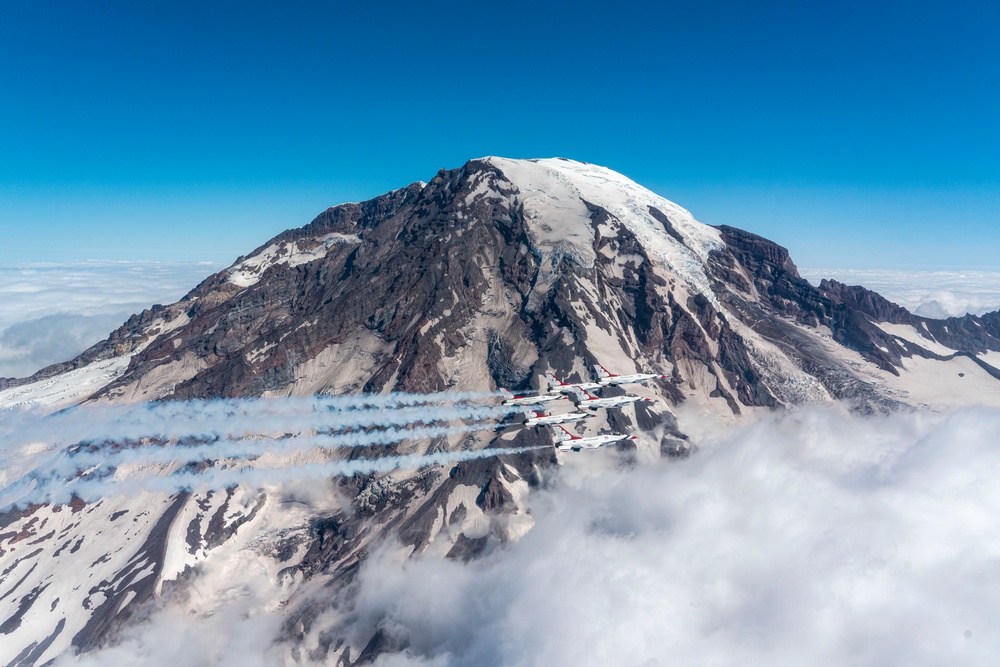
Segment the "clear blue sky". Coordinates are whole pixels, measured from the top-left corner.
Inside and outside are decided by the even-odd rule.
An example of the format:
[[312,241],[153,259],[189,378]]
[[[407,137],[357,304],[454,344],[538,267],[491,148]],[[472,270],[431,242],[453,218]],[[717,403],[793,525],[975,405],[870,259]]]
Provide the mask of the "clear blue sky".
[[487,154],[521,157],[564,156],[610,166],[685,206],[704,222],[740,226],[786,244],[803,267],[1000,269],[1000,2],[671,2],[555,3],[138,2],[2,1],[0,42],[0,262],[81,259],[231,260],[285,228],[303,224],[328,205],[370,197]]

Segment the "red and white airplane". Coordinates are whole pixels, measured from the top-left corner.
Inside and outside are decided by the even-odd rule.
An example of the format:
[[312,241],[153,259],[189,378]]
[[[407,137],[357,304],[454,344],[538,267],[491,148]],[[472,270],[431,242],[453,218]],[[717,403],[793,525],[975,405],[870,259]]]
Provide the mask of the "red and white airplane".
[[527,426],[554,425],[573,422],[592,417],[593,415],[582,412],[573,412],[551,415],[547,415],[541,412],[534,412],[532,417],[527,417],[523,423]]
[[670,376],[659,374],[652,374],[640,373],[625,375],[614,374],[609,371],[600,364],[595,364],[593,367],[598,377],[598,383],[602,386],[617,386],[623,384],[638,383],[645,382],[653,378],[668,379]]
[[637,402],[652,402],[653,399],[646,398],[631,394],[613,397],[601,397],[593,396],[584,390],[582,399],[579,395],[572,399],[577,408],[589,409],[594,410],[601,408],[613,408]]
[[615,442],[628,439],[633,440],[637,439],[637,436],[614,433],[586,437],[573,434],[561,426],[557,426],[553,427],[563,433],[556,432],[556,446],[559,451],[579,451],[585,449],[595,449],[609,445]]
[[515,406],[534,405],[541,404],[563,398],[561,394],[514,395],[508,390],[504,388],[498,389],[505,398],[501,405],[505,406]]
[[585,392],[589,390],[601,389],[604,385],[597,382],[590,382],[568,383],[562,382],[553,372],[549,372],[545,374],[548,383],[548,388],[549,392],[557,390],[562,394],[566,394],[575,393],[581,391]]

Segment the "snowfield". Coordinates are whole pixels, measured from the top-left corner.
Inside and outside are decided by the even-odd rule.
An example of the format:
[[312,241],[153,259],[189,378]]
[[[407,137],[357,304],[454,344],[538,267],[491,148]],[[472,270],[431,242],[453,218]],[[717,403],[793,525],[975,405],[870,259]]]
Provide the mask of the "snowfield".
[[0,410],[23,409],[34,409],[44,413],[54,412],[85,400],[123,374],[128,367],[132,354],[101,361],[98,361],[81,368],[46,379],[0,391]]
[[[620,174],[604,167],[558,158],[535,160],[514,160],[488,156],[485,161],[497,166],[520,191],[526,214],[540,249],[546,259],[560,253],[570,254],[583,266],[593,266],[593,233],[587,202],[602,207],[628,228],[646,248],[660,259],[668,270],[680,276],[690,285],[692,292],[713,296],[704,267],[710,251],[723,245],[718,230],[697,221],[687,210],[639,185]],[[666,232],[663,224],[649,212],[651,206],[663,213],[683,239],[683,244]]]

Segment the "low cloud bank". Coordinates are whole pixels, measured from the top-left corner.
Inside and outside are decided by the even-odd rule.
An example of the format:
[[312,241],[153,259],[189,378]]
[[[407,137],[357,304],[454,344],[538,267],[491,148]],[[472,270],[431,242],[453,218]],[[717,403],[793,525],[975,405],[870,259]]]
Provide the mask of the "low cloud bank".
[[[132,311],[122,310],[112,314],[91,316],[68,313],[57,313],[18,323],[0,331],[0,377],[26,377],[49,365],[70,359],[106,337],[129,317]],[[143,309],[137,304],[136,310]]]
[[[1000,650],[995,618],[1000,617],[1000,486],[1000,448],[996,447],[1000,410],[971,409],[948,415],[915,413],[863,418],[828,409],[809,409],[765,420],[714,439],[685,461],[622,468],[612,451],[587,452],[568,458],[547,490],[533,495],[531,510],[536,525],[524,538],[468,565],[428,556],[402,561],[391,546],[365,563],[353,601],[332,616],[347,620],[335,632],[364,644],[378,628],[405,650],[378,658],[378,665],[671,665],[872,666],[993,664]],[[237,608],[223,602],[211,619],[187,617],[176,607],[153,616],[150,623],[133,629],[118,647],[83,658],[64,658],[59,665],[173,664],[190,647],[197,647],[196,664],[282,664],[287,649],[261,642],[259,631],[278,628],[277,589],[263,593],[257,580],[246,584],[262,602]]]
[[952,272],[948,271],[912,271],[825,269],[800,269],[800,274],[816,286],[822,278],[833,279],[852,285],[861,285],[878,293],[918,315],[938,319],[969,314],[980,315],[1000,309],[1000,273],[979,271]]
[[133,314],[156,303],[173,303],[222,265],[206,263],[121,262],[89,261],[83,262],[0,265],[0,377],[25,377],[50,364],[68,360],[104,338]]

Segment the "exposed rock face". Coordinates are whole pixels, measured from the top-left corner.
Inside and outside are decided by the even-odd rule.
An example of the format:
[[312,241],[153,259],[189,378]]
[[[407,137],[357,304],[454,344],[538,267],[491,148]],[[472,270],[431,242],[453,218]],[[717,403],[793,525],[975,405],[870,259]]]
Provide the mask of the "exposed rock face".
[[[825,280],[817,289],[800,277],[786,249],[747,231],[699,224],[688,212],[606,169],[564,160],[526,161],[486,158],[366,202],[333,207],[302,228],[289,230],[200,284],[178,303],[145,310],[75,360],[46,369],[6,390],[28,395],[36,386],[108,363],[109,377],[89,399],[104,402],[369,392],[538,388],[548,370],[571,382],[589,379],[592,365],[600,362],[616,372],[656,371],[670,377],[630,389],[658,401],[604,412],[577,431],[629,430],[641,437],[619,456],[684,458],[697,448],[671,408],[694,404],[701,419],[746,420],[756,411],[840,399],[868,412],[928,402],[915,388],[929,364],[969,363],[962,370],[994,383],[1000,372],[978,355],[1000,349],[1000,313],[938,321],[917,317],[868,290]],[[42,507],[0,518],[0,566],[6,569],[0,593],[0,631],[10,635],[0,663],[48,660],[71,644],[86,649],[107,643],[135,606],[168,592],[183,597],[184,584],[212,554],[230,554],[237,533],[241,544],[281,582],[290,656],[358,665],[403,646],[385,627],[355,646],[321,619],[374,547],[392,540],[415,553],[433,551],[458,560],[474,558],[531,527],[524,499],[557,464],[555,451],[542,449],[395,475],[362,475],[334,480],[350,507],[305,518],[251,489],[158,499],[146,511],[114,502],[77,508]],[[84,600],[62,590],[58,603],[32,568],[50,556],[67,570],[80,562],[73,545],[114,526],[118,550],[86,551],[102,581]],[[501,431],[421,442],[416,451],[534,446],[552,443],[549,431],[511,425]],[[45,634],[29,637],[17,628],[25,612],[41,605],[51,608]],[[401,445],[344,452],[347,457],[378,456],[403,450]],[[315,597],[305,582],[321,582],[330,594]],[[58,534],[46,540],[45,520],[58,525]],[[988,398],[1000,403],[1000,381]],[[293,647],[312,646],[307,656]]]
[[914,324],[916,318],[904,308],[893,303],[878,294],[860,286],[849,286],[834,280],[823,279],[818,289],[833,300],[843,304],[868,316],[877,322],[886,322],[894,324]]

